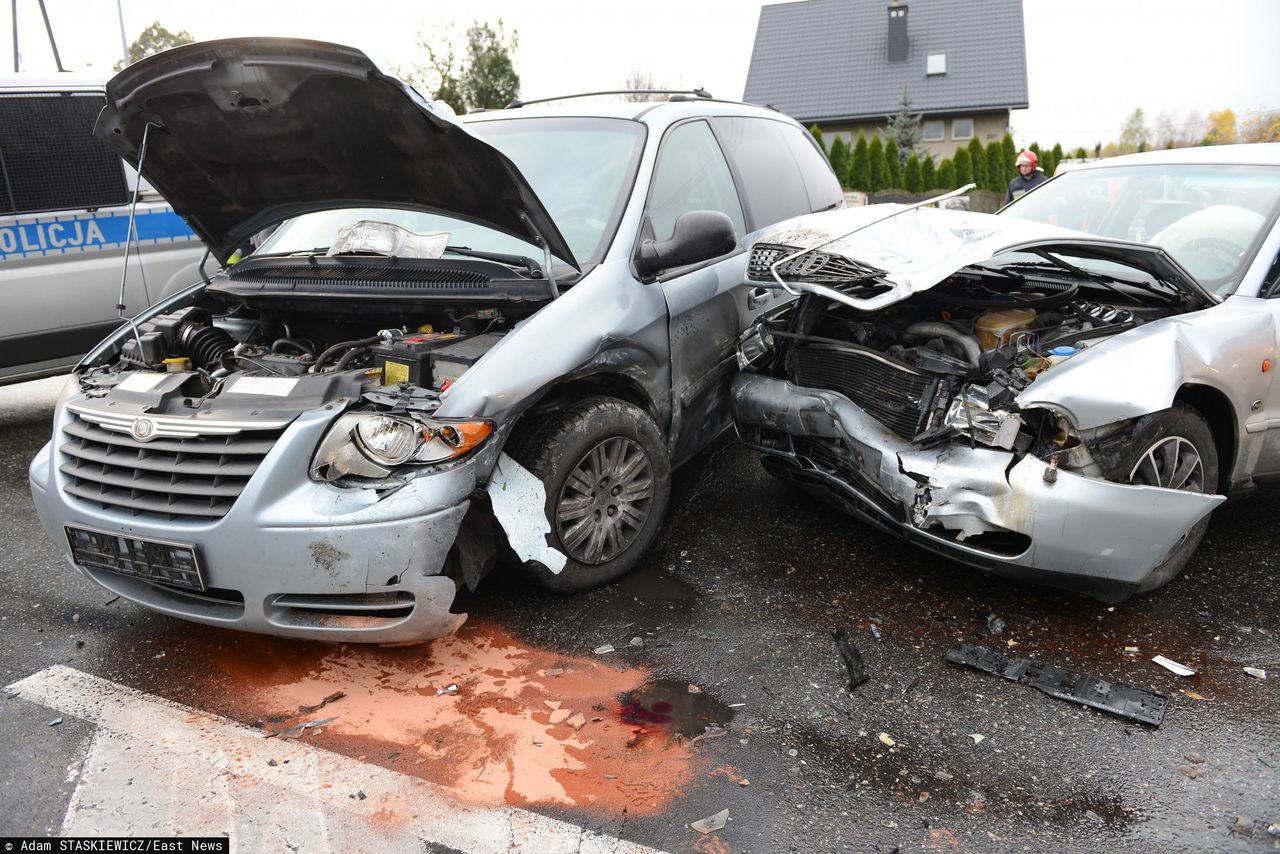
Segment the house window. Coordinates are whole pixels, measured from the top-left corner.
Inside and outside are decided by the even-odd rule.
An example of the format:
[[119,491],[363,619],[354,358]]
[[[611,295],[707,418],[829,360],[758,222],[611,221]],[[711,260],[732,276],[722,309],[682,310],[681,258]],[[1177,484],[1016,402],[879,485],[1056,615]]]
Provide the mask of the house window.
[[974,134],[974,123],[972,119],[954,119],[952,122],[952,140],[965,140],[973,138]]
[[947,74],[947,57],[946,53],[929,53],[926,58],[926,76],[938,76]]
[[922,141],[929,142],[935,142],[944,140],[945,136],[945,123],[941,120],[931,120],[923,122],[922,129]]

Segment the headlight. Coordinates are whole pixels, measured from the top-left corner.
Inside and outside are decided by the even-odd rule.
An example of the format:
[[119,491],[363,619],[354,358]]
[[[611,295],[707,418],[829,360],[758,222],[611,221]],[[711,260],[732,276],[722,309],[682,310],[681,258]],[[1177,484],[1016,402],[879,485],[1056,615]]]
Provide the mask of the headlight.
[[447,421],[414,414],[392,415],[371,412],[347,413],[339,418],[323,439],[309,468],[312,479],[327,482],[348,476],[385,479],[399,466],[437,464],[462,457],[481,445],[493,431],[492,425],[486,421]]

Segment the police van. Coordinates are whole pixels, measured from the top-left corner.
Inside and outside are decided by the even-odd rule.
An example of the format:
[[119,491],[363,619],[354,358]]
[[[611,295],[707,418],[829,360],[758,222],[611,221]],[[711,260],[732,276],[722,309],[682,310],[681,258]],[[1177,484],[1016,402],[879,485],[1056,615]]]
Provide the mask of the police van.
[[[94,122],[106,101],[102,82],[69,75],[0,74],[0,385],[63,372],[122,322],[117,309],[129,231],[130,206],[137,175],[93,135]],[[199,265],[205,247],[167,203],[143,181],[136,210],[136,240],[130,252],[124,302],[126,317],[200,279]]]

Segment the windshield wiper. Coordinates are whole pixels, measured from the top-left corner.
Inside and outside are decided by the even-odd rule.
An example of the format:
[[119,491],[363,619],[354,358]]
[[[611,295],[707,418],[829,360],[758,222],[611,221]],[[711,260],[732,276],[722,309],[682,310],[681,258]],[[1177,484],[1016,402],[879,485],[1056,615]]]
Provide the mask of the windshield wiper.
[[[1072,274],[1100,285],[1120,296],[1141,306],[1142,301],[1133,295],[1125,292],[1115,285],[1124,284],[1136,287],[1143,287],[1142,284],[1108,275],[1085,270],[1069,262],[1052,252],[1046,250],[1032,249],[1031,253],[1043,258],[1051,264]],[[1152,295],[1163,296],[1166,300],[1166,304],[1172,304],[1175,300],[1164,294],[1148,290]],[[1163,286],[1164,283],[1153,277],[1153,281]]]
[[509,266],[524,267],[533,278],[544,278],[543,267],[530,257],[518,255],[477,250],[464,246],[449,245],[445,247],[445,252],[504,264]]

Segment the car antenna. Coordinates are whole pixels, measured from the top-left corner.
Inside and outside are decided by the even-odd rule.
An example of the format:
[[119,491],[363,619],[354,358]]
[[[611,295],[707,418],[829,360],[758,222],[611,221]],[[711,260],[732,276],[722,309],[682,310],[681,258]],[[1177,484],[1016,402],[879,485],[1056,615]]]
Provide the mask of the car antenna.
[[798,250],[777,260],[770,265],[770,272],[774,279],[787,293],[797,296],[801,293],[793,289],[784,282],[778,273],[778,267],[801,256],[814,251],[872,226],[888,220],[908,211],[940,202],[967,192],[975,188],[977,183],[969,183],[955,190],[901,208],[844,233],[830,238],[814,246]]
[[[136,210],[142,178],[142,169],[145,161],[149,132],[152,126],[159,126],[148,120],[144,126],[139,153],[134,186],[131,200],[122,275],[116,308],[119,318],[125,319],[125,295],[131,248],[135,242],[139,242],[136,230]],[[136,323],[130,316],[127,320],[131,328],[141,352],[142,344]],[[150,298],[143,271],[143,282],[144,294],[149,305]],[[140,271],[143,269],[139,260]]]

